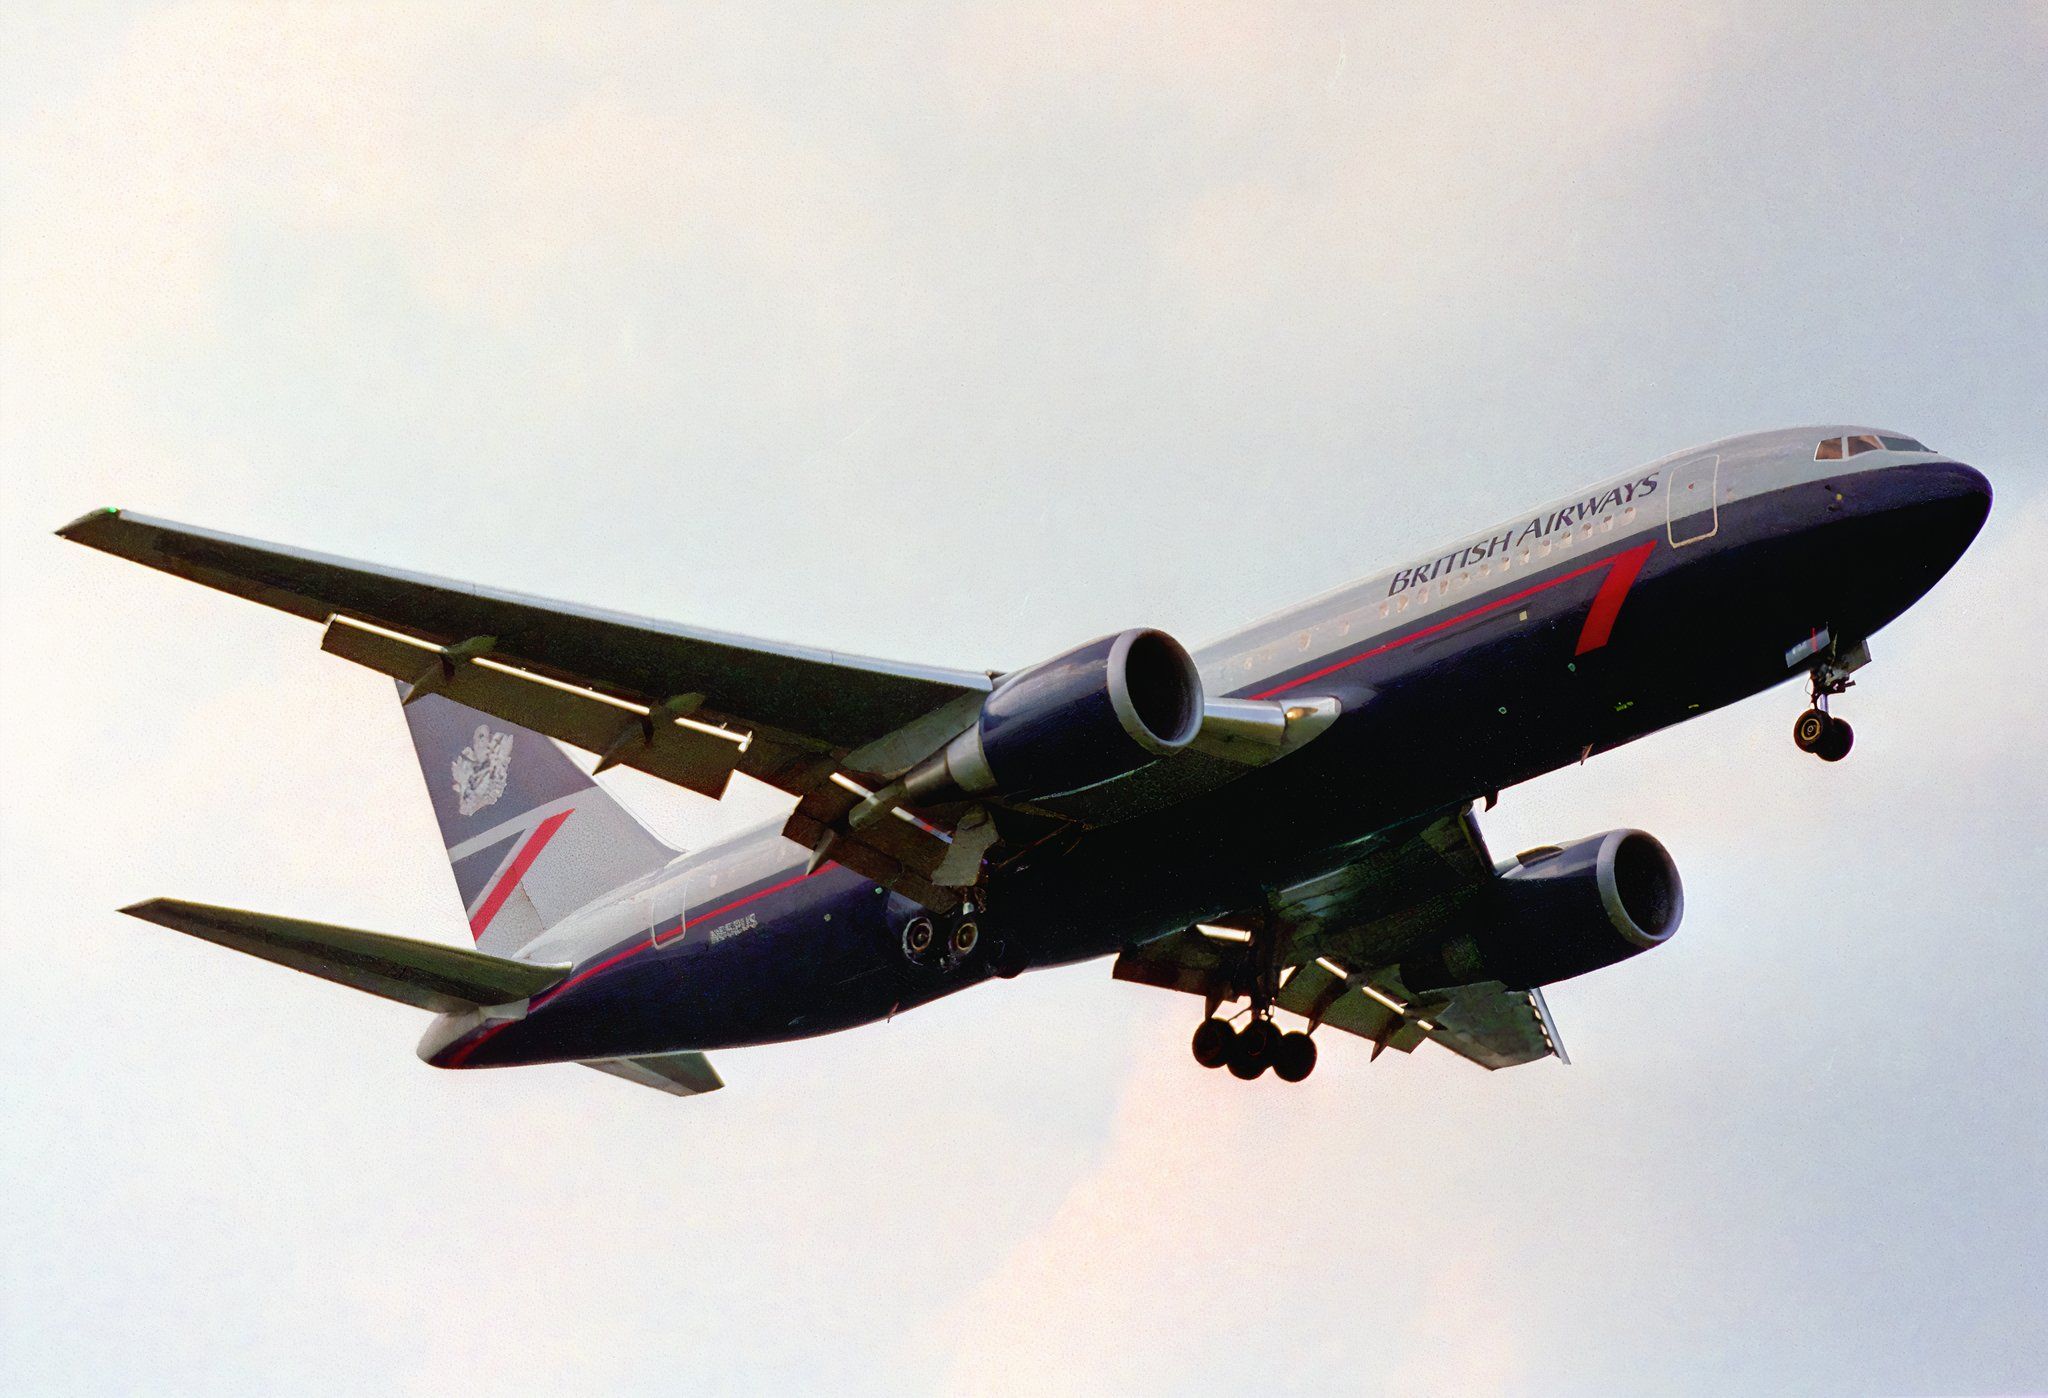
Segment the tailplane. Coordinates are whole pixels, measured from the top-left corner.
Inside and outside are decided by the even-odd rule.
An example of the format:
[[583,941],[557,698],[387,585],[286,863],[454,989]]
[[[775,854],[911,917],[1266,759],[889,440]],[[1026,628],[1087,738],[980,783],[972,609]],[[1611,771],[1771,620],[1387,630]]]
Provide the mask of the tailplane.
[[562,982],[571,968],[506,959],[442,944],[308,921],[159,897],[121,909],[131,916],[384,998],[445,1014],[458,1014],[530,998]]
[[667,864],[678,852],[658,839],[547,737],[431,693],[406,702],[404,712],[473,938],[480,951],[512,957],[565,915]]

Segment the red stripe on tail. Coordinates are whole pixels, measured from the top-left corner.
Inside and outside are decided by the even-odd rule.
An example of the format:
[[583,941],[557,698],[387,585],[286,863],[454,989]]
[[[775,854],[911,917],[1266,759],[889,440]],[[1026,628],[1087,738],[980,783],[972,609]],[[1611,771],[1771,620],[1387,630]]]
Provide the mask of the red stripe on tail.
[[543,849],[572,813],[574,809],[558,812],[540,824],[514,856],[510,863],[470,920],[473,939],[480,939],[520,881]]

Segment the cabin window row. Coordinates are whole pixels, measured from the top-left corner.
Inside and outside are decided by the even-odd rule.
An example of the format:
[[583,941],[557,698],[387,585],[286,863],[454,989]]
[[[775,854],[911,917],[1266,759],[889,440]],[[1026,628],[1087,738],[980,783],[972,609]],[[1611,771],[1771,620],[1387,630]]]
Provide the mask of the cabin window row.
[[[1596,533],[1611,533],[1618,523],[1625,524],[1635,521],[1638,509],[1633,505],[1560,529],[1544,539],[1504,552],[1500,556],[1420,584],[1376,605],[1377,616],[1382,619],[1444,599],[1478,581],[1497,574],[1508,575],[1516,564],[1526,565],[1550,556],[1554,550],[1570,550],[1576,542],[1592,539]],[[1269,671],[1291,659],[1283,643],[1273,643],[1231,662],[1250,674],[1264,667]],[[1331,623],[1294,634],[1294,653],[1307,652],[1320,637],[1328,642]],[[1364,620],[1359,612],[1335,619],[1335,638],[1349,637],[1353,619]]]
[[1582,521],[1575,529],[1566,527],[1536,543],[1525,544],[1498,557],[1418,585],[1378,605],[1378,615],[1383,618],[1407,610],[1411,604],[1421,604],[1446,597],[1475,581],[1487,578],[1496,573],[1508,574],[1516,563],[1525,565],[1549,556],[1556,549],[1570,549],[1576,541],[1589,539],[1596,533],[1611,533],[1618,523],[1630,523],[1637,517],[1637,508],[1631,504],[1618,513],[1611,511],[1595,520]]

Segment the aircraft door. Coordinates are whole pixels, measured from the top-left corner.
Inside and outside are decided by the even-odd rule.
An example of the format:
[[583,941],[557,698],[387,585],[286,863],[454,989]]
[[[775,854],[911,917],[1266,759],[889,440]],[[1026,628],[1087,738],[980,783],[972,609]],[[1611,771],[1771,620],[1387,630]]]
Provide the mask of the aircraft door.
[[642,923],[647,929],[653,944],[657,948],[671,944],[683,937],[691,909],[699,901],[694,895],[702,881],[701,871],[693,871],[665,880],[636,898]]
[[1672,471],[1667,484],[1667,530],[1670,544],[1675,548],[1710,537],[1718,532],[1718,454],[1694,459],[1681,464]]

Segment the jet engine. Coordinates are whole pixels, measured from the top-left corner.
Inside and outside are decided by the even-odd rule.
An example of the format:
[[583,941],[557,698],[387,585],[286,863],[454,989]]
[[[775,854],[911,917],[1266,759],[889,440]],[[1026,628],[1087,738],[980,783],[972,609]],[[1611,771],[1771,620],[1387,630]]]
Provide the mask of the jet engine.
[[1203,689],[1193,660],[1174,638],[1158,630],[1132,629],[1093,641],[1054,658],[1004,677],[984,702],[976,723],[903,777],[904,800],[911,805],[928,805],[977,796],[1030,797],[1072,792],[1122,775],[1190,744],[1203,724]]
[[1660,841],[1640,830],[1616,830],[1525,853],[1495,881],[1449,936],[1401,962],[1402,982],[1416,992],[1494,980],[1520,990],[1565,980],[1639,954],[1666,941],[1677,928],[1683,909],[1683,891],[1675,864]]

